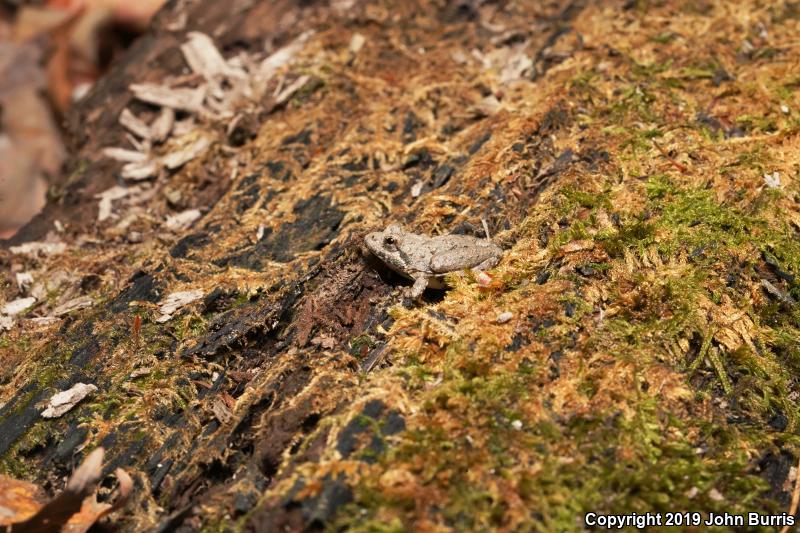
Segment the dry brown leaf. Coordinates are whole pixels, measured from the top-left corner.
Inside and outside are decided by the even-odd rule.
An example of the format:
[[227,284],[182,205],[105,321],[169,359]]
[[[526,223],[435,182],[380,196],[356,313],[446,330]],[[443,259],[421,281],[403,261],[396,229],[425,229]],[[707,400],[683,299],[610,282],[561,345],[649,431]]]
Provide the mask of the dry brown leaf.
[[125,505],[132,491],[133,481],[124,470],[117,468],[115,473],[119,483],[113,504],[97,502],[95,487],[101,476],[104,450],[101,446],[90,453],[70,478],[64,490],[47,502],[43,491],[36,485],[0,475],[0,526],[13,526],[13,531],[17,533],[55,531],[74,533],[82,533],[88,531],[97,521]]

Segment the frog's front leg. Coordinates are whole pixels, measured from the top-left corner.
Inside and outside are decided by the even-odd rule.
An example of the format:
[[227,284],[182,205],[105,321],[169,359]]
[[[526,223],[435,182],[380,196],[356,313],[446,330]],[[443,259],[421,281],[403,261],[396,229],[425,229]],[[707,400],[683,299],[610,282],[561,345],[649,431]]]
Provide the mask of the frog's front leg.
[[415,278],[415,280],[410,292],[410,296],[414,301],[421,296],[428,284],[428,277],[423,275]]

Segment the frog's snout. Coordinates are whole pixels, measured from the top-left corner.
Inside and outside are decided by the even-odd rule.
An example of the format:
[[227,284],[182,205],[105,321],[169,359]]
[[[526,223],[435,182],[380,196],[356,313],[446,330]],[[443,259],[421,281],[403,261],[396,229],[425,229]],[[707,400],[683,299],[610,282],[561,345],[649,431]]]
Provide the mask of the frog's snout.
[[381,238],[380,233],[374,232],[368,234],[364,237],[364,241],[367,247],[371,252],[379,248]]

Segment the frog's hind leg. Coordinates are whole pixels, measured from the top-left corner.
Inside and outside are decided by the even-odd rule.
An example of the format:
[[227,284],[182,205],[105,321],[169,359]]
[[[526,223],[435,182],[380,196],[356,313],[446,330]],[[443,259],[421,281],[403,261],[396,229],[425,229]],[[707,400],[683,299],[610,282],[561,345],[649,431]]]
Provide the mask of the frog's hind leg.
[[428,284],[428,278],[424,276],[419,276],[421,277],[416,278],[410,292],[410,296],[412,299],[416,299],[420,297],[424,291]]
[[476,273],[483,271],[488,270],[496,266],[500,261],[500,257],[493,256],[486,259],[477,265],[472,267],[472,271]]
[[[499,258],[495,257],[495,251],[489,248],[473,250],[459,248],[454,250],[449,250],[435,254],[431,257],[430,264],[430,270],[435,274],[442,274],[461,270],[467,268],[472,261],[481,261],[472,268],[484,269],[491,268],[499,262]],[[466,251],[470,255],[465,255]]]
[[486,271],[496,266],[500,262],[500,257],[489,257],[471,269],[479,284],[486,287],[491,282],[492,278]]

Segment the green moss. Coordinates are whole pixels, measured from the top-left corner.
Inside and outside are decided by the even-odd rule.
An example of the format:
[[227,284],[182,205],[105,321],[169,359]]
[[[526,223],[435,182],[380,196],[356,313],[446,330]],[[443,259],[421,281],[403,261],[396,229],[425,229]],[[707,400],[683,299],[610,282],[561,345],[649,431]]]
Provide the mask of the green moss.
[[16,454],[13,449],[8,451],[0,461],[0,474],[1,474],[18,479],[25,479],[30,477],[30,464]]
[[69,175],[66,180],[61,186],[53,185],[48,188],[47,195],[48,202],[53,203],[58,202],[65,194],[69,187],[81,178],[91,166],[91,161],[87,159],[80,159],[74,169]]
[[199,315],[193,315],[188,320],[179,318],[174,320],[173,333],[178,340],[181,341],[188,338],[198,338],[204,334],[207,329],[208,322]]
[[47,441],[51,434],[51,429],[49,420],[40,420],[31,427],[25,435],[15,446],[15,452],[25,454],[35,449],[44,445]]
[[[35,472],[35,467],[27,457],[37,450],[46,445],[50,439],[52,434],[51,422],[49,421],[40,419],[5,453],[0,461],[0,473],[19,479],[23,479],[30,478]],[[29,402],[26,402],[19,407],[26,408]]]
[[656,174],[648,178],[645,188],[648,199],[653,200],[663,198],[676,192],[676,189],[667,175],[661,174]]
[[[163,324],[158,324],[143,318],[139,337],[137,353],[143,355],[153,355],[159,352],[166,353],[171,352],[174,340],[173,336],[168,333]],[[186,334],[191,329],[181,326],[177,326],[181,334]],[[131,353],[136,348],[130,343]],[[173,334],[178,337],[177,333]]]
[[122,391],[115,387],[112,387],[99,394],[93,395],[90,401],[86,401],[84,408],[80,412],[80,421],[87,423],[91,423],[97,413],[105,420],[111,420],[118,416],[120,408],[129,404],[129,399],[124,391]]
[[697,66],[690,66],[681,68],[679,72],[679,77],[690,80],[705,79],[712,79],[718,67],[714,65],[699,65]]
[[631,59],[630,62],[631,67],[630,72],[633,76],[640,78],[646,81],[648,81],[669,69],[671,65],[671,61],[669,60],[663,62],[641,63]]
[[598,76],[597,72],[593,70],[585,70],[574,76],[570,83],[570,89],[573,94],[578,95],[582,95],[589,98],[598,92],[592,83]]
[[[654,398],[643,395],[630,419],[615,413],[593,413],[562,421],[552,418],[530,423],[515,408],[535,382],[533,376],[499,373],[487,379],[466,380],[449,394],[468,397],[468,412],[450,411],[463,422],[464,433],[459,437],[434,425],[406,432],[404,442],[381,458],[386,467],[417,458],[421,467],[414,472],[422,486],[445,478],[447,482],[438,486],[446,492],[438,503],[438,517],[445,526],[461,531],[489,530],[507,526],[508,499],[495,491],[497,479],[506,479],[526,507],[537,511],[528,514],[517,528],[535,531],[579,531],[577,519],[587,512],[619,513],[668,511],[678,508],[720,512],[745,512],[755,507],[774,509],[762,496],[768,485],[759,477],[747,473],[749,463],[742,435],[724,432],[704,433],[703,441],[693,441],[687,428],[702,422],[661,416]],[[368,485],[356,487],[356,499],[332,527],[367,532],[378,520],[378,513],[390,511],[406,518],[402,521],[412,525],[414,504],[410,496],[381,495]],[[486,448],[475,448],[468,434],[489,435]],[[521,449],[538,466],[530,470],[514,450]],[[727,453],[706,455],[698,453],[698,448],[711,449],[726,447]],[[510,421],[523,419],[522,430],[512,429]],[[712,489],[724,495],[724,502],[709,495]],[[468,472],[462,468],[465,463],[472,465]]]
[[599,194],[570,187],[562,189],[561,193],[566,199],[564,206],[571,209],[578,206],[590,209],[598,207],[609,207],[608,193],[602,193]]
[[325,88],[326,86],[326,81],[318,76],[312,76],[310,80],[299,89],[295,93],[292,99],[292,105],[300,106],[316,92]]
[[354,338],[349,341],[349,353],[355,357],[361,357],[362,353],[373,349],[376,345],[376,341],[369,335],[361,335]]
[[634,249],[641,253],[654,242],[655,232],[655,224],[636,220],[635,221],[624,224],[615,232],[611,233],[603,233],[596,236],[596,240],[602,245],[611,258],[619,258],[623,256],[625,251]]
[[776,117],[770,116],[771,115],[759,116],[746,114],[736,117],[736,122],[739,126],[748,131],[763,133],[771,133],[776,131],[779,129],[777,124]]
[[665,242],[662,248],[673,252],[679,247],[687,248],[691,251],[700,247],[707,249],[714,249],[724,246],[736,247],[752,239],[754,234],[763,228],[764,224],[754,217],[746,215],[735,208],[717,202],[712,191],[702,189],[680,191],[666,197],[659,198],[651,204],[656,209],[661,209],[660,226],[671,232],[670,242]]
[[235,298],[230,305],[230,309],[242,307],[250,303],[251,299],[251,295],[245,292],[237,292]]
[[[570,226],[555,236],[551,250],[575,238],[593,238],[609,254],[609,261],[596,266],[613,271],[627,255],[653,263],[655,252],[664,267],[651,266],[627,272],[625,286],[606,286],[617,315],[606,319],[572,350],[580,354],[603,353],[636,369],[640,387],[619,389],[628,415],[615,410],[582,412],[566,418],[546,406],[530,419],[534,395],[551,379],[551,363],[536,361],[511,371],[497,364],[498,351],[466,339],[449,344],[440,386],[429,392],[423,387],[428,375],[421,364],[412,362],[403,370],[418,377],[418,401],[426,418],[400,435],[378,459],[385,470],[405,463],[421,486],[437,488],[435,522],[456,530],[491,530],[510,527],[508,502],[521,499],[529,512],[513,528],[532,531],[579,531],[579,518],[587,511],[625,514],[690,509],[708,512],[780,512],[773,499],[765,495],[770,486],[754,472],[752,450],[800,449],[800,439],[793,434],[800,418],[796,402],[792,401],[793,376],[800,374],[800,316],[776,302],[755,309],[748,292],[718,279],[743,257],[766,262],[791,277],[798,273],[800,252],[791,227],[772,228],[763,217],[767,210],[719,201],[709,189],[680,187],[663,174],[648,178],[644,211],[609,230],[593,234],[594,217],[573,218],[575,209],[605,209],[607,200],[564,189],[557,215],[567,217]],[[369,477],[355,487],[356,501],[339,515],[335,526],[366,532],[387,515],[411,528],[422,506],[408,494],[381,493]],[[738,425],[666,411],[659,391],[648,390],[644,370],[664,365],[683,373],[697,403],[724,398],[728,417],[746,422]],[[755,322],[753,344],[728,351],[715,338],[724,324],[710,326],[698,309],[709,302],[718,306],[734,304]],[[577,296],[561,296],[560,304],[575,303],[569,329],[551,328],[537,341],[548,347],[562,345],[565,332],[597,322],[596,309]],[[572,370],[572,393],[588,401],[609,391],[589,373]],[[769,421],[779,415],[787,420],[787,432],[772,432]],[[752,166],[763,157],[757,150],[736,162]],[[684,359],[678,343],[688,339],[697,344]],[[513,497],[498,496],[498,480],[506,480]],[[741,279],[759,274],[745,262]],[[449,421],[447,428],[435,422],[442,417]],[[527,290],[521,285],[508,288],[512,292]],[[484,440],[481,447],[473,445],[475,437]],[[521,261],[520,272],[531,270]]]
[[[652,130],[634,130],[625,131],[626,137],[620,144],[620,156],[623,161],[629,161],[636,162],[645,157],[650,157],[650,152],[653,147],[653,143],[652,138],[648,136]],[[632,170],[633,175],[641,173],[638,168]]]
[[21,334],[13,339],[9,336],[6,335],[0,336],[0,348],[3,349],[13,350],[19,353],[29,353],[32,346],[32,340],[28,334]]
[[569,242],[590,239],[592,235],[589,230],[591,229],[591,225],[585,221],[573,219],[566,231],[558,232],[555,238],[551,240],[551,248],[556,249]]
[[651,37],[650,38],[651,41],[661,44],[666,44],[672,41],[677,35],[673,32],[663,32],[659,34]]

